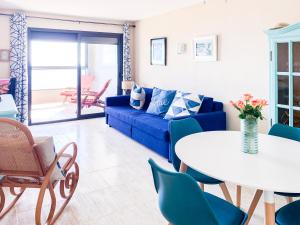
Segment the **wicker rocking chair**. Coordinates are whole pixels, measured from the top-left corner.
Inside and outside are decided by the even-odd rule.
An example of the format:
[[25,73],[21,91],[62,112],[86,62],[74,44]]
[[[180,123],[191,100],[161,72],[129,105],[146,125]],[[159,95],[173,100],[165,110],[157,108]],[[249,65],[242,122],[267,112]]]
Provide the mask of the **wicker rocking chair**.
[[[72,197],[78,184],[79,176],[79,168],[76,162],[77,150],[76,144],[72,142],[64,146],[57,155],[50,167],[45,168],[37,152],[37,144],[35,143],[30,131],[26,126],[16,121],[8,119],[0,119],[0,220],[10,211],[27,188],[36,188],[40,189],[37,201],[35,213],[35,221],[36,225],[46,224],[49,225],[54,224]],[[46,220],[42,222],[41,216],[45,192],[49,191],[51,199],[51,205],[50,210]],[[53,172],[57,166],[57,162],[61,161],[63,159],[65,163],[61,167],[61,168],[65,175],[65,179],[59,180],[52,179]],[[56,198],[54,189],[57,184],[59,184],[61,197],[65,199],[61,207],[56,211]],[[5,207],[5,194],[2,188],[9,188],[11,194],[15,196],[11,203]],[[65,153],[70,147],[73,151],[72,155]]]

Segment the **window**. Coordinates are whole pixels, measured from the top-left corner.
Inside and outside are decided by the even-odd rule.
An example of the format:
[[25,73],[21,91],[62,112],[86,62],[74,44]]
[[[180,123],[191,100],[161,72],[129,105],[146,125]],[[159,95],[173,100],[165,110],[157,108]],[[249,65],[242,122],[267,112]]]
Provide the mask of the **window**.
[[[32,90],[43,90],[71,88],[75,88],[77,85],[77,60],[78,56],[77,47],[77,42],[56,41],[40,40],[31,40],[31,55],[32,77]],[[86,44],[81,44],[81,67],[83,71],[87,68]]]

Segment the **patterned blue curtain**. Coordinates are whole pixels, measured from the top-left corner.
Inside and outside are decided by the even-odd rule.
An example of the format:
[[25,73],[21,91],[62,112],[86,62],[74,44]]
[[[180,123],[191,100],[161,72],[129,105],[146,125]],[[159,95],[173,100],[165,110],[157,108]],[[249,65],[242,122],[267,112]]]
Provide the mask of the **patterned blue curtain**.
[[27,84],[26,61],[26,49],[27,29],[27,25],[25,13],[17,12],[10,17],[10,77],[16,78],[16,96],[15,100],[19,112],[18,119],[19,121],[24,122],[27,118]]
[[123,80],[126,81],[131,81],[132,79],[131,68],[131,64],[130,47],[130,25],[127,23],[126,22],[123,26]]

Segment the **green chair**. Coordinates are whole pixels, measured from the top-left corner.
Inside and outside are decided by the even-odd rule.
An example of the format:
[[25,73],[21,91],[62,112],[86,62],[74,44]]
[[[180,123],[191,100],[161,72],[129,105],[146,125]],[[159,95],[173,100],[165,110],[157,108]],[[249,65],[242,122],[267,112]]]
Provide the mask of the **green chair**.
[[[177,120],[171,120],[169,121],[170,143],[171,146],[170,151],[170,158],[172,162],[174,169],[178,172],[180,168],[181,161],[180,160],[176,154],[175,149],[175,144],[182,138],[188,135],[201,132],[203,131],[200,125],[196,119],[190,117],[188,118]],[[186,173],[193,177],[194,179],[202,184],[202,188],[204,191],[204,184],[219,184],[224,195],[227,201],[231,202],[232,204],[232,200],[228,190],[224,182],[205,175],[193,169],[188,167]],[[200,145],[199,148],[201,147]]]
[[247,219],[247,214],[242,211],[238,208],[224,200],[208,193],[203,192],[199,187],[196,181],[192,177],[187,174],[167,171],[158,166],[151,158],[148,162],[151,166],[154,181],[154,185],[159,197],[159,207],[164,217],[173,225],[244,225]]

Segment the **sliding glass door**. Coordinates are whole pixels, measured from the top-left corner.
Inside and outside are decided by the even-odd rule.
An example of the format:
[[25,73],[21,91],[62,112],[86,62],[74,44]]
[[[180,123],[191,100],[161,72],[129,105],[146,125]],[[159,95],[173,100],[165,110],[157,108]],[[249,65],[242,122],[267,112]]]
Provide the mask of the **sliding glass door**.
[[105,105],[105,98],[108,96],[113,96],[121,93],[120,85],[122,74],[122,34],[116,34],[52,30],[46,29],[29,29],[29,41],[28,64],[29,86],[29,124],[35,124],[64,121],[85,118],[99,117],[104,115]]
[[31,106],[30,115],[31,123],[38,123],[73,119],[77,118],[77,98],[74,99],[72,95],[76,94],[76,90],[78,85],[77,80],[77,69],[78,47],[76,36],[72,35],[66,36],[62,34],[53,35],[48,37],[42,33],[36,33],[30,41],[30,62],[31,66],[30,71],[30,80],[31,88],[30,99]]
[[81,46],[80,56],[81,74],[81,96],[80,115],[84,117],[88,115],[92,115],[104,113],[105,103],[105,98],[108,96],[113,96],[118,94],[118,38],[102,37],[81,36],[80,40]]

